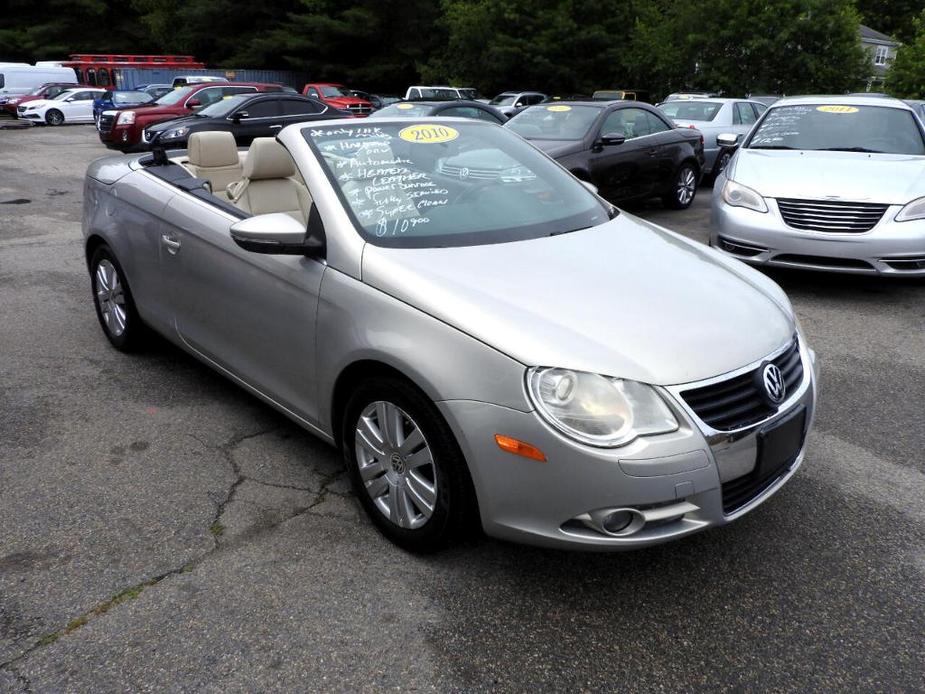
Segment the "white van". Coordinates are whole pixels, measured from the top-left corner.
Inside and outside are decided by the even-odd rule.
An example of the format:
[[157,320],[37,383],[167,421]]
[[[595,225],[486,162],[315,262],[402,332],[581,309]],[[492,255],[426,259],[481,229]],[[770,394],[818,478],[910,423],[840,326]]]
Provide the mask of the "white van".
[[77,84],[77,79],[73,68],[55,67],[44,67],[25,65],[0,65],[0,95],[9,95],[28,94],[37,87],[49,82],[72,83]]

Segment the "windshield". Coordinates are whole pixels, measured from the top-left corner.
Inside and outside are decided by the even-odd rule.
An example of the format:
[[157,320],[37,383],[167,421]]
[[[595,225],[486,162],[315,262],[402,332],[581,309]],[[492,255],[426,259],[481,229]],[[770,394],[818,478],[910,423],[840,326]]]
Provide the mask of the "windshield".
[[405,102],[401,102],[390,105],[370,114],[369,117],[373,118],[388,117],[420,117],[429,115],[435,106],[428,104],[422,104]]
[[713,120],[722,107],[722,103],[698,100],[694,101],[680,100],[659,105],[658,108],[672,119],[686,121],[699,121],[708,122]]
[[227,96],[208,106],[199,110],[195,115],[198,117],[225,117],[249,99],[253,98],[254,94],[240,94],[242,95]]
[[454,100],[459,98],[456,90],[447,88],[448,89],[434,88],[415,88],[412,92],[412,96],[415,96],[415,92],[420,95],[417,98],[428,100]]
[[145,103],[151,100],[151,96],[147,93],[142,91],[125,91],[121,92],[111,92],[111,98],[114,104],[141,103]]
[[460,88],[456,90],[459,97],[463,99],[476,100],[482,98],[480,93],[476,89],[472,88]]
[[351,96],[347,90],[341,86],[329,85],[322,85],[318,87],[321,94],[326,97]]
[[504,125],[526,139],[549,140],[580,140],[586,135],[595,120],[601,112],[600,108],[588,106],[574,106],[563,104],[552,104],[527,108]]
[[172,105],[181,101],[194,91],[194,87],[180,87],[172,90],[157,99],[155,103],[162,105]]
[[384,123],[380,125],[337,125],[303,128],[303,135],[319,156],[330,180],[364,238],[377,245],[400,247],[445,247],[508,242],[559,234],[599,225],[609,219],[612,209],[594,196],[583,185],[526,142],[488,123],[428,121],[413,123]]
[[501,94],[492,99],[490,103],[492,105],[501,106],[513,104],[517,97],[517,94]]
[[891,107],[823,104],[771,107],[747,145],[751,149],[828,150],[920,155],[925,155],[925,142],[911,112]]

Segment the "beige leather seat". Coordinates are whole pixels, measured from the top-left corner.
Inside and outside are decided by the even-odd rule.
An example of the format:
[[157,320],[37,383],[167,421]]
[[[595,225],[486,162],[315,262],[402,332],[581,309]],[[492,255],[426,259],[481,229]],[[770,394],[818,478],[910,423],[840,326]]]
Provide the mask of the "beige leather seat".
[[216,196],[225,198],[228,185],[241,179],[243,175],[243,167],[240,161],[234,136],[230,132],[211,131],[209,132],[196,132],[190,135],[188,145],[188,159],[187,168],[198,178],[208,180]]
[[232,203],[239,208],[254,215],[273,213],[285,213],[306,224],[312,201],[306,186],[295,180],[296,170],[292,158],[282,145],[272,138],[255,138],[251,145],[245,160],[242,180],[228,187],[228,192]]

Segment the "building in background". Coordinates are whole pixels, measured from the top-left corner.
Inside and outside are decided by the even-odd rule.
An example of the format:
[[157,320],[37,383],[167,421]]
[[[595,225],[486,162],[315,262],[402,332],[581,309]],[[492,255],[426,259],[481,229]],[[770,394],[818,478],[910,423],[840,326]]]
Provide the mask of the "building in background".
[[886,73],[895,56],[900,43],[889,36],[864,25],[860,25],[860,38],[862,46],[870,57],[871,72],[867,80],[866,91],[879,91],[883,85]]

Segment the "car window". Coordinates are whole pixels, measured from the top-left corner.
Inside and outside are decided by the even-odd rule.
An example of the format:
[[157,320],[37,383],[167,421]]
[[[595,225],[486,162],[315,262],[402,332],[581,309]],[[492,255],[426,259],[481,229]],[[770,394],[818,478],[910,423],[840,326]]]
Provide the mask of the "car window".
[[457,117],[478,119],[481,118],[480,109],[472,107],[453,107],[444,109],[439,112],[439,115],[446,117]]
[[736,102],[734,106],[734,114],[733,123],[741,125],[752,125],[757,119],[754,111],[749,103],[745,102]]
[[650,134],[667,131],[672,129],[664,120],[655,114],[648,111],[643,111],[646,115],[648,122]]
[[284,116],[305,115],[320,113],[324,107],[320,104],[309,100],[290,99],[286,99],[281,102],[282,113]]
[[722,106],[723,103],[699,100],[679,100],[661,104],[657,107],[672,119],[686,121],[712,121],[716,117]]
[[601,135],[613,133],[622,134],[627,140],[648,135],[652,132],[647,114],[644,110],[636,108],[622,108],[616,110],[607,116],[600,130]]
[[246,112],[249,118],[268,118],[280,116],[279,102],[273,99],[264,99],[262,100],[252,101],[244,105],[242,111]]
[[517,96],[516,94],[500,94],[491,100],[490,104],[496,106],[501,106],[512,105]]
[[486,109],[476,108],[477,114],[480,119],[491,123],[498,124],[503,124],[505,121]]
[[526,139],[558,140],[579,140],[585,137],[602,110],[599,107],[563,104],[559,103],[526,108],[504,125]]
[[76,101],[81,101],[94,100],[99,96],[100,92],[83,91],[75,94],[73,99]]
[[250,94],[257,91],[255,87],[221,87],[221,97],[225,98],[241,94]]
[[107,92],[106,94],[110,97],[114,104],[140,103],[144,103],[150,100],[150,95],[142,91],[130,91],[126,92]]
[[535,94],[533,95],[529,95],[523,98],[524,103],[528,105],[534,105],[540,103],[544,99],[543,95]]
[[319,98],[319,94],[316,88],[312,87],[310,87],[307,91],[307,95],[317,98]]
[[222,88],[218,87],[202,89],[194,93],[191,98],[199,101],[202,106],[207,106],[222,100]]
[[912,112],[897,108],[828,103],[776,106],[769,110],[747,144],[750,149],[828,150],[917,155],[925,155],[925,141]]
[[760,103],[756,103],[752,102],[751,105],[756,113],[756,118],[759,117],[767,110],[768,106]]
[[190,95],[194,88],[192,87],[179,87],[172,89],[157,99],[156,103],[162,105],[172,105],[180,102]]
[[571,232],[604,223],[610,218],[611,208],[589,192],[583,185],[527,142],[498,127],[471,120],[448,123],[431,121],[349,124],[304,128],[301,132],[318,157],[359,233],[373,244],[397,247],[445,247],[499,243]]

